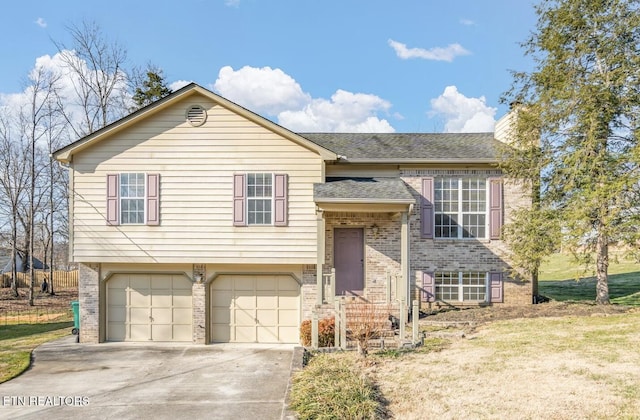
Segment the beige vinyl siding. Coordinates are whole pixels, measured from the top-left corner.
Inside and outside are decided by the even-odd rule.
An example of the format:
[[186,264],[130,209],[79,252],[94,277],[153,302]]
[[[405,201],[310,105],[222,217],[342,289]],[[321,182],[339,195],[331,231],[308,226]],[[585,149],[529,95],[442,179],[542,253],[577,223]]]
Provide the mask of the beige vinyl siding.
[[[301,264],[316,263],[316,225],[312,183],[321,182],[322,160],[318,154],[235,114],[205,98],[196,96],[187,99],[75,155],[73,159],[73,176],[75,229],[73,239],[73,260],[77,262],[89,261],[145,263],[196,263],[200,262],[235,263],[266,263]],[[289,177],[288,190],[289,225],[285,227],[263,226],[233,227],[232,222],[232,174],[247,172],[287,173]],[[107,226],[105,221],[106,173],[143,172],[160,174],[160,226],[129,225]],[[185,119],[185,108],[198,103],[209,111],[207,121],[202,127],[192,127]]]

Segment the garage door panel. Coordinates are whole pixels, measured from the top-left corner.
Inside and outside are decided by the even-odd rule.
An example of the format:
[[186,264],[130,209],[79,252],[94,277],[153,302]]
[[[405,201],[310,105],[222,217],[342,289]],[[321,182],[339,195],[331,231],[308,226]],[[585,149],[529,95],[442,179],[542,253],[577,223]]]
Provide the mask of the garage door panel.
[[141,274],[133,274],[129,276],[129,287],[138,290],[149,289],[150,285],[150,276]]
[[[163,307],[172,307],[172,300],[171,291],[162,290],[158,291],[154,290],[151,299],[151,306],[156,307],[158,306]],[[159,292],[162,294],[157,294]]]
[[173,307],[173,323],[176,324],[191,325],[192,308],[177,308]]
[[265,309],[263,310],[257,310],[257,319],[259,320],[260,324],[270,326],[274,326],[278,324],[278,312],[275,308],[271,310]]
[[246,291],[242,291],[235,295],[235,307],[241,309],[255,309],[256,305],[255,295],[253,294],[246,293]]
[[173,325],[173,332],[172,336],[174,341],[192,341],[192,334],[191,325]]
[[119,341],[124,341],[126,337],[126,328],[124,323],[109,323],[107,334],[110,340]]
[[277,327],[273,326],[268,327],[262,326],[258,326],[257,331],[257,336],[258,342],[265,343],[275,343],[280,341]]
[[139,290],[132,287],[129,293],[129,305],[133,306],[142,307],[146,307],[150,306],[151,302],[150,297],[149,290]]
[[186,306],[191,307],[193,298],[192,297],[192,293],[191,289],[187,290],[173,290],[172,301],[173,306],[180,306],[184,307]]
[[129,319],[130,323],[135,324],[148,324],[150,320],[150,311],[148,307],[141,307],[133,308],[129,307]]
[[235,329],[235,342],[256,342],[256,331],[255,327],[251,326],[244,327],[242,326],[237,326]]
[[126,320],[126,307],[124,306],[117,306],[113,305],[114,306],[111,306],[109,312],[108,310],[107,318],[109,322],[120,322],[124,323]]
[[232,306],[233,298],[233,292],[225,290],[218,290],[216,289],[214,293],[211,294],[211,301],[214,308],[225,307],[228,309]]
[[299,285],[298,284],[293,278],[289,277],[281,277],[279,278],[278,279],[278,289],[280,292],[287,291],[297,293],[299,289]]
[[116,341],[192,341],[192,312],[191,281],[183,275],[151,274],[115,274],[107,283],[107,340]]
[[[231,321],[231,314],[228,308],[215,308],[215,306],[211,313],[212,318],[215,322],[215,324],[224,324],[229,325]],[[216,336],[215,333],[214,336]]]
[[173,312],[171,308],[155,308],[155,307],[151,309],[151,316],[153,324],[173,324]]
[[256,297],[256,307],[259,308],[266,308],[268,309],[273,308],[273,309],[277,308],[278,300],[277,296],[270,295],[264,296],[259,295],[257,296]]
[[150,340],[150,324],[130,324],[130,341],[146,341]]
[[298,307],[298,297],[296,296],[279,296],[278,299],[277,307],[282,310],[288,310],[292,309],[297,311]]
[[126,304],[126,289],[123,287],[116,288],[110,288],[107,293],[107,298],[110,304],[114,305],[125,306]]
[[173,329],[171,325],[151,324],[151,339],[155,341],[173,341]]
[[191,293],[192,287],[192,282],[184,277],[185,276],[172,276],[172,288],[174,291],[181,290],[188,290],[190,294]]
[[173,281],[172,280],[172,276],[167,275],[165,276],[155,276],[151,281],[153,282],[153,286],[152,286],[154,290],[161,290],[159,289],[171,290]]
[[274,292],[272,291],[277,290],[277,285],[278,281],[276,277],[265,277],[267,276],[260,278],[257,279],[256,286],[256,290],[259,291],[269,291]]
[[212,337],[214,337],[214,341],[221,342],[231,342],[236,340],[232,340],[231,333],[229,326],[221,323],[215,323],[212,328]]
[[241,325],[254,324],[255,322],[255,317],[253,312],[251,312],[244,310],[236,310],[232,312],[234,316],[233,319],[236,325]]
[[238,291],[244,291],[255,292],[255,277],[238,277],[233,284],[233,290]]
[[287,275],[223,275],[214,280],[211,286],[211,325],[212,341],[217,342],[253,342],[276,343],[295,343],[299,342],[298,326],[299,322],[299,305],[300,287],[295,279]]

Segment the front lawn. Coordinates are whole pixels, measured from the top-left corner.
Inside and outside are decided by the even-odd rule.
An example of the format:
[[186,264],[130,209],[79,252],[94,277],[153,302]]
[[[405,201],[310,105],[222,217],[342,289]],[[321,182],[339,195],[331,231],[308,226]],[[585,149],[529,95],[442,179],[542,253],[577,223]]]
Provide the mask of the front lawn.
[[[595,301],[595,287],[596,281],[593,271],[586,271],[567,254],[554,254],[543,265],[540,271],[539,294],[560,301]],[[640,306],[640,263],[621,254],[612,253],[609,269],[609,292],[612,303],[627,305]]]
[[[463,339],[450,339],[446,350],[441,343],[434,349],[432,345],[412,351],[374,353],[364,360],[349,352],[315,355],[313,365],[329,367],[349,365],[349,375],[323,374],[323,370],[305,369],[296,375],[293,386],[294,405],[305,418],[399,418],[403,419],[450,418],[640,418],[640,336],[640,311],[604,316],[515,319],[492,322],[469,334]],[[349,379],[367,384],[366,388],[376,390],[365,395],[372,400],[367,406],[359,399],[360,406],[376,408],[356,413],[347,411],[347,406],[328,405],[326,397],[341,391]],[[322,393],[308,386],[308,382],[322,384]]]

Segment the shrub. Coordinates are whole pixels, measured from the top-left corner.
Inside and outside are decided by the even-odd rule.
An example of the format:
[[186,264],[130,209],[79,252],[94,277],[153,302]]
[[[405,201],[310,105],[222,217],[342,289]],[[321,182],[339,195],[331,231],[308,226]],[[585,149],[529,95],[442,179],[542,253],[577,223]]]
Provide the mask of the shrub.
[[[335,319],[331,317],[319,320],[318,325],[318,343],[319,347],[333,347],[335,342]],[[306,320],[302,322],[300,329],[301,340],[303,345],[307,347],[311,345],[312,341],[312,337],[311,333],[312,327],[312,320]]]
[[374,419],[383,417],[384,409],[380,401],[381,397],[374,384],[358,367],[351,358],[332,355],[318,355],[312,359],[306,368],[294,376],[291,397],[290,407],[297,412],[300,419]]

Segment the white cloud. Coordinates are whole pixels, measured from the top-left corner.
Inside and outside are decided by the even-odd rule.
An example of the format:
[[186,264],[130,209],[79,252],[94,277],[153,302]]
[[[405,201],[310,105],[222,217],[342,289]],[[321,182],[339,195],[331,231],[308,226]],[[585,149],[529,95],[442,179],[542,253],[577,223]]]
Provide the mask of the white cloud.
[[47,24],[43,17],[38,17],[38,18],[35,22],[36,24],[42,28],[46,28],[47,26]]
[[474,26],[475,24],[474,20],[463,18],[459,20],[460,24],[467,26]]
[[183,87],[191,83],[192,83],[192,81],[182,80],[178,80],[169,84],[168,87],[172,92],[178,90]]
[[460,132],[493,132],[495,124],[495,116],[497,109],[487,105],[485,97],[473,98],[467,97],[458,91],[456,86],[447,86],[439,97],[431,100],[431,110],[427,115],[443,117],[446,121],[444,131],[449,133]]
[[374,95],[359,93],[353,93],[339,89],[329,100],[322,98],[313,100],[302,109],[297,111],[291,110],[280,113],[278,119],[281,124],[295,131],[306,132],[318,131],[341,132],[395,132],[387,120],[378,118],[375,114],[379,111],[387,112],[392,104]]
[[394,132],[393,128],[388,121],[377,116],[377,112],[386,112],[392,107],[390,103],[374,95],[361,93],[354,93],[343,90],[336,91],[330,99],[320,98],[312,98],[310,94],[306,93],[294,79],[281,70],[268,67],[258,68],[246,66],[236,71],[227,65],[220,70],[218,78],[213,86],[214,90],[226,98],[258,113],[275,117],[277,122],[285,127],[294,131],[363,132]]
[[269,67],[258,68],[246,66],[236,71],[230,66],[225,66],[219,70],[218,78],[212,87],[223,96],[228,99],[242,105],[255,112],[271,115],[276,115],[285,110],[294,109],[299,109],[311,100],[310,96],[303,92],[299,84],[290,76],[279,69],[273,69]]
[[458,43],[451,44],[444,48],[440,47],[435,47],[430,49],[416,48],[407,48],[406,44],[405,44],[389,39],[388,43],[395,51],[397,56],[402,59],[419,58],[430,60],[451,62],[455,57],[472,54]]
[[225,0],[225,5],[229,7],[239,7],[240,3],[240,0]]

